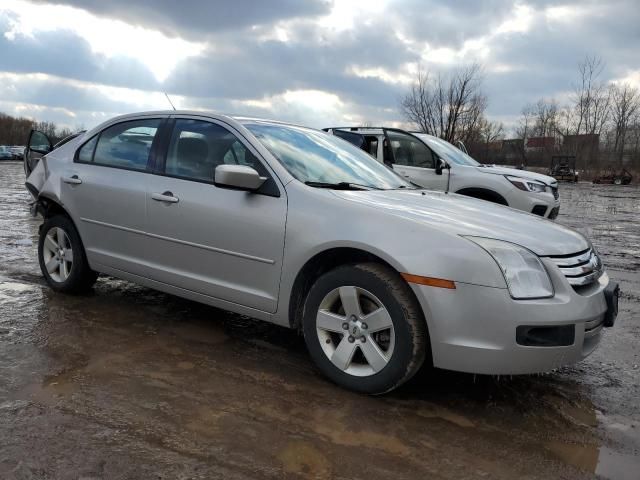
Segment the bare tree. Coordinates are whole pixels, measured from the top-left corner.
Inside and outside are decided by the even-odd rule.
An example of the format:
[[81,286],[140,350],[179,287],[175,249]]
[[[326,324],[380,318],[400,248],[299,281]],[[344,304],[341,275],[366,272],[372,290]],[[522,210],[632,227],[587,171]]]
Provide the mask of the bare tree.
[[452,142],[459,139],[466,140],[477,128],[486,108],[486,98],[480,91],[482,77],[480,64],[474,64],[457,70],[448,76],[439,75],[434,78],[420,68],[415,81],[407,95],[401,100],[401,110],[406,119],[417,126],[420,130]]
[[503,122],[493,122],[483,118],[481,121],[478,129],[480,133],[482,141],[487,144],[500,140],[504,138],[505,130]]
[[535,112],[534,106],[532,104],[528,104],[523,107],[518,125],[515,130],[516,137],[523,140],[520,145],[519,152],[522,158],[522,162],[525,167],[527,164],[527,159],[526,142],[529,137],[534,136]]
[[559,107],[557,118],[557,129],[559,134],[563,136],[570,135],[576,128],[576,117],[572,108],[567,106]]
[[558,131],[558,106],[556,100],[547,100],[542,98],[533,106],[534,126],[533,128],[535,136],[546,137],[555,136]]
[[613,125],[614,143],[613,149],[616,160],[621,162],[624,152],[627,134],[630,127],[638,115],[640,108],[640,94],[637,88],[625,84],[623,85],[614,85],[611,90],[612,104],[611,112]]
[[611,91],[608,85],[604,82],[600,81],[600,77],[604,69],[604,63],[599,57],[587,55],[578,66],[579,78],[578,83],[574,87],[573,101],[577,119],[575,133],[578,134],[601,134],[609,118]]

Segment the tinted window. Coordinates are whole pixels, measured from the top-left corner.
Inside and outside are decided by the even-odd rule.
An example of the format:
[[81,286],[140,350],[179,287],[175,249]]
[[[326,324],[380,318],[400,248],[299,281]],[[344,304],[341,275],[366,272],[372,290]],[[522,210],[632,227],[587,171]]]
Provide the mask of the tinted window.
[[266,176],[266,171],[264,167],[250,151],[230,132],[222,126],[205,121],[178,119],[175,124],[168,151],[165,168],[165,174],[196,180],[213,182],[217,165],[228,164],[248,165],[256,169],[261,175]]
[[88,142],[83,145],[80,149],[78,153],[78,161],[83,162],[93,162],[93,156],[96,145],[98,139],[98,135],[96,135]]
[[378,150],[378,138],[374,136],[367,136],[366,139],[366,151],[375,158],[377,158]]
[[392,131],[387,131],[394,158],[396,164],[400,165],[427,168],[435,168],[435,161],[431,150],[422,142],[418,139],[409,135],[403,133]]
[[140,170],[145,170],[154,138],[161,123],[161,119],[145,119],[116,124],[106,129],[100,134],[93,158],[93,162],[100,165]]

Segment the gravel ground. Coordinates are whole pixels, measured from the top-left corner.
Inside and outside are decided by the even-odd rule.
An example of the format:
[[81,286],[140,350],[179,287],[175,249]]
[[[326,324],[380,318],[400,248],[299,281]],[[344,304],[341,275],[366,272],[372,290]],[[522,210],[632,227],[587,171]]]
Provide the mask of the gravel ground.
[[345,478],[434,478],[640,478],[640,462],[640,187],[561,185],[562,212],[557,221],[587,233],[604,258],[611,277],[620,282],[623,292],[617,326],[607,331],[597,351],[582,363],[543,375],[500,378],[426,370],[399,391],[385,397],[367,397],[340,390],[315,373],[300,337],[292,332],[110,278],[101,278],[92,294],[77,298],[54,293],[44,285],[36,262],[37,220],[29,217],[21,164],[7,162],[0,164],[0,460],[0,479],[36,479]]

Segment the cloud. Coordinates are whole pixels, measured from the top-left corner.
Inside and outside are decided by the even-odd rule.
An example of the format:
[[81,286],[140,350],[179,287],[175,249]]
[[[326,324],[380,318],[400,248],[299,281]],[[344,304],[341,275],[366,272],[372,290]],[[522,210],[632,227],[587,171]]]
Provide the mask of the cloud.
[[271,0],[267,1],[245,0],[191,0],[187,1],[173,0],[58,0],[53,3],[63,4],[86,10],[94,14],[124,21],[130,24],[158,30],[167,35],[199,41],[215,32],[243,29],[256,25],[270,24],[279,20],[303,17],[307,18],[329,13],[330,3],[324,0]]
[[[161,86],[151,71],[137,59],[121,56],[111,57],[94,53],[86,40],[74,33],[67,31],[42,32],[36,36],[20,36],[11,41],[5,36],[0,36],[0,71],[19,73],[44,73],[60,77],[117,86],[147,89],[157,89]],[[0,18],[0,30],[3,24]]]
[[278,118],[317,126],[364,121],[398,124],[403,121],[397,106],[420,65],[433,73],[444,72],[461,65],[479,60],[484,66],[484,88],[489,98],[489,114],[494,118],[515,119],[524,105],[543,97],[564,99],[576,78],[577,64],[587,53],[601,56],[606,64],[603,80],[638,79],[637,49],[640,44],[640,11],[635,0],[588,1],[568,0],[454,0],[314,1],[278,0],[267,2],[246,0],[183,2],[166,0],[126,2],[122,0],[57,0],[55,6],[42,1],[5,0],[0,8],[0,77],[19,73],[21,81],[10,81],[15,90],[0,86],[4,101],[0,108],[28,108],[37,113],[65,116],[65,112],[74,112],[87,123],[100,115],[167,106],[162,91],[168,91],[179,106]]

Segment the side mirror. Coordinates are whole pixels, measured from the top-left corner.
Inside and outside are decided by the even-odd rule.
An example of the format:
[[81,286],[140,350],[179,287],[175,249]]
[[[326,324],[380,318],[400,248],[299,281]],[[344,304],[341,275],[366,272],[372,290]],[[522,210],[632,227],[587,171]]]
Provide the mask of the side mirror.
[[261,177],[257,171],[253,168],[245,165],[232,165],[224,164],[216,167],[215,172],[215,185],[221,187],[249,191],[254,191],[261,187],[267,179],[266,177]]
[[448,169],[449,165],[443,160],[439,158],[438,158],[436,162],[435,174],[438,175],[442,175],[443,171],[443,169]]

